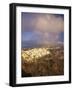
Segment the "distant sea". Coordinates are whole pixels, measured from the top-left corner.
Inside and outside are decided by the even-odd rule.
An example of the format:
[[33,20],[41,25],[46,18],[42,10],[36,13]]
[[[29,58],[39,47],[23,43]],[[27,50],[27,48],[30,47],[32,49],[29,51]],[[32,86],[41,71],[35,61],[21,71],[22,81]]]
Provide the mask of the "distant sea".
[[33,48],[46,47],[52,47],[63,46],[64,45],[62,41],[62,43],[54,43],[42,44],[31,42],[22,42],[21,45],[22,48]]

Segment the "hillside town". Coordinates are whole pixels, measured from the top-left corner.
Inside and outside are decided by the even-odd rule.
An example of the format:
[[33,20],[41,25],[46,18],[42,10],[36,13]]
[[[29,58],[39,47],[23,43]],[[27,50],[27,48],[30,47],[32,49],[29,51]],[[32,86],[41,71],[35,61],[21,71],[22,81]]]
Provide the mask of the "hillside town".
[[50,76],[57,75],[63,75],[64,73],[64,48],[62,47],[51,47],[53,48],[49,47],[51,48],[34,48],[24,49],[26,48],[22,49],[21,53],[22,67],[22,77],[26,77],[25,76],[27,77],[34,76],[48,76],[52,75]]

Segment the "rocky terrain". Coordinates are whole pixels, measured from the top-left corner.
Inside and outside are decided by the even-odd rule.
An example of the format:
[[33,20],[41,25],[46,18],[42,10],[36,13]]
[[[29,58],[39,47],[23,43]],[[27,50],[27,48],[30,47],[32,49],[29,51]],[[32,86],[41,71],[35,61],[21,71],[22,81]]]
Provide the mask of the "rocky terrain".
[[52,47],[48,48],[30,48],[26,49],[28,48],[23,48],[21,54],[22,66],[21,64],[22,68],[21,66],[22,72],[22,77],[27,77],[42,76],[48,76],[59,75],[63,75],[64,73],[64,48],[62,47],[55,47],[51,48]]

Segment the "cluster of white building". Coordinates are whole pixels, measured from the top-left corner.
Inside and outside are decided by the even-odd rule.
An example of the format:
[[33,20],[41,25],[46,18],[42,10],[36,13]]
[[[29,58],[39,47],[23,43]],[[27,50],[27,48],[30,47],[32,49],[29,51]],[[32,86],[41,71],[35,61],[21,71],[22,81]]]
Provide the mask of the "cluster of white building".
[[35,49],[31,49],[26,51],[22,51],[22,57],[25,59],[23,60],[32,61],[46,55],[50,54],[50,51],[46,49],[49,49],[47,48],[33,48]]

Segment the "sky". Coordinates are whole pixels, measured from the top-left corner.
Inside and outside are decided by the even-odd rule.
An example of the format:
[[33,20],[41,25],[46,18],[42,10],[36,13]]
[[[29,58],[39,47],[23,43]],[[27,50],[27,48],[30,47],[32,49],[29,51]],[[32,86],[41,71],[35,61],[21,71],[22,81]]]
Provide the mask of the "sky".
[[28,13],[22,12],[21,15],[21,39],[22,47],[26,48],[27,47],[36,47],[41,45],[45,46],[47,45],[54,44],[63,43],[64,41],[64,15],[62,14],[51,14],[47,13],[49,14],[45,13]]

